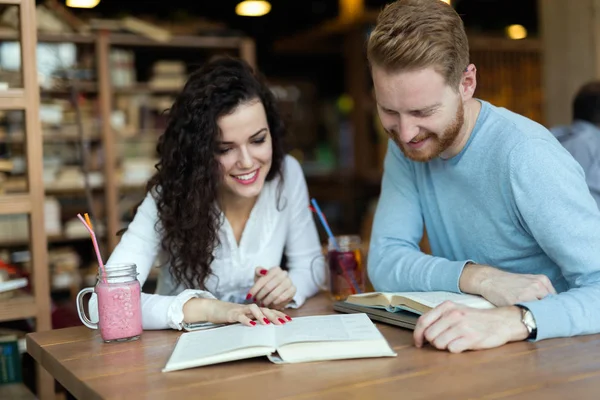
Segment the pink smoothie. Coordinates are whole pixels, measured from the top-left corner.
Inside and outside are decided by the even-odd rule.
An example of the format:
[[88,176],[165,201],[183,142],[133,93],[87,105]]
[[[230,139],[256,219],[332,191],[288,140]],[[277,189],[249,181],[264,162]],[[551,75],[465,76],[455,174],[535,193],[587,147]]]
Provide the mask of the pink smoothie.
[[98,297],[99,325],[100,333],[104,341],[123,339],[141,335],[142,331],[141,302],[141,292],[139,282],[136,280],[128,282],[107,284],[100,281],[96,286],[95,291]]

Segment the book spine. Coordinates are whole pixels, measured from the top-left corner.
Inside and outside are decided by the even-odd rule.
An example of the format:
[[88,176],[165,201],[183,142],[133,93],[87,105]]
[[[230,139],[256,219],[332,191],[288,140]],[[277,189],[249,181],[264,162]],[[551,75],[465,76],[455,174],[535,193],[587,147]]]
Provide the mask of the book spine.
[[17,341],[13,341],[9,342],[4,342],[0,343],[0,384],[18,383],[22,382],[21,360]]

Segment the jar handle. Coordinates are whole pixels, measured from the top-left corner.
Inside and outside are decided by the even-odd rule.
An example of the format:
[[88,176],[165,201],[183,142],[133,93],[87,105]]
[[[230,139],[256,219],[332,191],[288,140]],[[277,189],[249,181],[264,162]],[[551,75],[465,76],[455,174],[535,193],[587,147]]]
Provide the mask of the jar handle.
[[328,269],[326,263],[327,259],[323,254],[319,254],[313,258],[310,265],[311,275],[314,283],[318,286],[321,291],[330,291],[329,282]]
[[98,329],[98,324],[91,321],[85,313],[83,302],[83,297],[88,293],[93,293],[95,288],[83,288],[77,295],[76,299],[77,311],[80,319],[84,325],[91,329]]

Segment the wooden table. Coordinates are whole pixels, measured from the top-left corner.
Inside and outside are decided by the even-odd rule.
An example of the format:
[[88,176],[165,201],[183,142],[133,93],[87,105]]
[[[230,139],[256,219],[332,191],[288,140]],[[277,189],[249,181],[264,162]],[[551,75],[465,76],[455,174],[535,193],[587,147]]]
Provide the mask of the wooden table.
[[[265,357],[167,373],[161,372],[181,331],[146,331],[138,342],[103,344],[97,331],[82,327],[27,334],[27,351],[78,399],[172,399],[197,398],[224,399],[282,399],[368,399],[373,398],[434,399],[516,399],[600,399],[600,335],[548,340],[537,343],[520,342],[485,351],[452,354],[427,347],[419,350],[412,345],[412,332],[379,323],[379,328],[397,353],[398,357],[333,361],[283,365],[272,364]],[[290,316],[334,314],[329,299],[321,295],[308,301],[301,309],[290,312]]]

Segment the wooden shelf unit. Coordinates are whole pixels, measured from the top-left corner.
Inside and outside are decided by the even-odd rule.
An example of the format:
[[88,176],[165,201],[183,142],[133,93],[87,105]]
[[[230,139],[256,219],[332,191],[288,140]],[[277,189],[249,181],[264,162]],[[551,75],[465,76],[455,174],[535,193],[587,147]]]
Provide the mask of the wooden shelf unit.
[[[253,39],[241,36],[173,36],[168,42],[159,42],[135,34],[121,33],[100,30],[88,34],[38,33],[38,43],[69,43],[91,45],[96,56],[95,67],[97,80],[93,82],[72,82],[80,93],[97,96],[101,121],[109,121],[113,108],[115,95],[166,94],[176,94],[179,90],[154,88],[143,82],[137,83],[129,87],[113,87],[110,75],[110,51],[113,46],[119,46],[131,49],[154,47],[159,51],[166,48],[178,48],[191,51],[200,49],[229,51],[234,50],[252,66],[256,67],[255,44]],[[117,140],[128,141],[128,137],[118,138],[109,124],[102,124],[98,133],[86,133],[86,141],[98,142],[103,148],[104,156],[104,184],[100,187],[91,188],[95,193],[104,192],[105,220],[108,234],[106,236],[108,256],[117,244],[119,238],[114,234],[121,228],[118,210],[118,194],[144,189],[139,185],[119,184],[116,171],[117,149]],[[23,89],[11,89],[3,92],[0,102],[0,108],[9,109],[24,109]],[[46,195],[69,196],[82,196],[86,193],[83,188],[54,188],[50,187],[45,190]],[[59,135],[42,135],[43,143],[79,142],[79,137]],[[38,91],[46,97],[69,95],[67,88],[43,88]],[[14,41],[19,39],[18,33],[7,31],[0,31],[0,41]],[[17,210],[29,210],[28,202],[23,202],[24,198],[18,197],[12,207]],[[0,138],[0,143],[25,143],[24,137]],[[10,206],[5,201],[0,200],[3,209]],[[158,140],[158,134],[144,140]]]
[[[35,318],[35,331],[51,330],[49,278],[47,248],[44,226],[44,187],[42,177],[42,137],[39,111],[40,103],[36,55],[37,42],[35,0],[1,0],[0,4],[19,6],[19,34],[16,38],[21,44],[21,68],[23,88],[0,91],[0,108],[7,110],[21,110],[25,113],[24,126],[26,138],[27,172],[28,192],[21,194],[0,196],[0,215],[17,214],[29,214],[29,245],[31,256],[31,271],[30,284],[33,290],[32,295],[15,295],[8,299],[0,299],[0,321],[16,320],[30,318]],[[46,371],[37,367],[37,396],[42,399],[50,399],[54,397],[54,380]]]
[[[138,82],[126,87],[113,86],[111,79],[110,53],[113,47],[131,50],[136,54],[150,50],[171,60],[174,51],[180,48],[185,59],[185,52],[217,53],[221,50],[238,55],[251,65],[256,67],[255,46],[253,39],[240,36],[173,36],[169,42],[158,42],[133,34],[117,33],[101,30],[85,35],[77,34],[38,33],[38,43],[77,43],[78,50],[95,56],[92,68],[95,72],[95,81],[71,81],[69,85],[74,85],[79,93],[95,102],[100,121],[110,121],[111,114],[116,107],[117,96],[147,96],[176,95],[179,90],[153,87],[145,82]],[[104,183],[91,188],[94,204],[100,204],[103,210],[97,210],[106,232],[99,238],[105,262],[121,237],[115,234],[122,228],[120,200],[124,195],[141,196],[146,185],[123,183],[118,175],[117,165],[119,144],[132,143],[129,141],[144,141],[145,146],[152,146],[151,142],[156,142],[163,131],[149,126],[141,130],[133,137],[121,136],[107,124],[101,123],[97,130],[85,130],[85,142],[91,146],[102,149]],[[28,213],[34,205],[28,195],[18,193],[0,197],[0,214],[19,214]],[[49,196],[75,204],[79,203],[87,196],[84,187],[72,187],[50,186],[46,187],[41,183],[42,195]],[[38,135],[44,145],[77,145],[80,140],[79,136],[63,133],[60,129],[52,128],[52,133],[44,128],[43,134]],[[80,253],[84,240],[60,235],[47,237],[44,243],[47,248],[70,244]],[[0,100],[0,104],[9,109],[22,109],[26,102],[19,97],[23,89],[9,89]],[[66,99],[70,92],[69,87],[37,88],[37,95],[44,99]],[[25,147],[30,140],[30,136],[13,134],[0,137],[0,142]],[[13,249],[27,246],[27,242],[17,239],[0,241],[0,248]],[[0,41],[15,41],[20,38],[17,33],[0,31]],[[63,219],[75,211],[83,213],[91,210],[70,206],[68,210],[61,209]],[[40,166],[42,158],[40,150]],[[206,58],[201,54],[200,59]],[[87,261],[81,265],[86,266]]]

